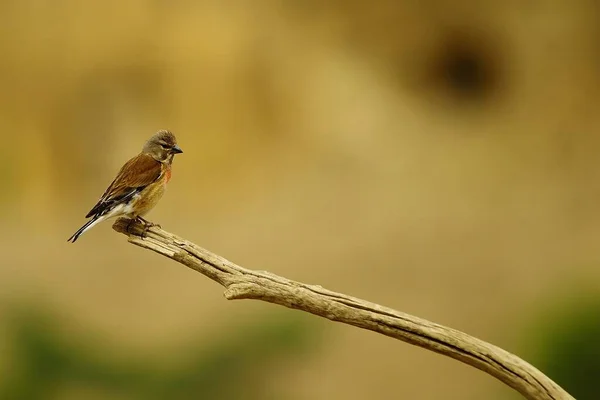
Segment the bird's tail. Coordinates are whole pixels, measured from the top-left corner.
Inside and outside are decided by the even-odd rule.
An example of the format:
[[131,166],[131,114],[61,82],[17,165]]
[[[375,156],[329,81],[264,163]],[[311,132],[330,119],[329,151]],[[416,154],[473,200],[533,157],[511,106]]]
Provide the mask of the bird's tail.
[[74,243],[79,237],[81,235],[86,231],[90,229],[96,224],[102,220],[104,219],[104,215],[98,214],[92,218],[92,219],[87,222],[72,235],[67,241],[70,242]]

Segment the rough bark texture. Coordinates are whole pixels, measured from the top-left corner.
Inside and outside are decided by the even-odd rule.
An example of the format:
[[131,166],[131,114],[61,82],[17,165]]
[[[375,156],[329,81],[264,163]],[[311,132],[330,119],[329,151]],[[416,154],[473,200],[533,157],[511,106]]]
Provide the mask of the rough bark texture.
[[481,370],[497,378],[529,399],[558,400],[574,399],[567,392],[534,367],[518,357],[502,349],[460,331],[373,303],[316,286],[293,281],[265,271],[256,271],[243,268],[184,239],[163,230],[157,225],[146,230],[142,224],[121,218],[113,226],[114,230],[128,235],[129,242],[168,257],[202,274],[226,288],[224,296],[228,299],[256,299],[311,313],[331,320],[366,329],[451,357]]

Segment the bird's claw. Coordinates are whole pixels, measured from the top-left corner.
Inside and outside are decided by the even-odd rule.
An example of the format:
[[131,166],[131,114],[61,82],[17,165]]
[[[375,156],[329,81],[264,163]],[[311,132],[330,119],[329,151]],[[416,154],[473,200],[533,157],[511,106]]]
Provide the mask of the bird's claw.
[[143,238],[147,237],[147,233],[151,227],[158,227],[160,230],[162,225],[154,223],[143,218],[138,216],[134,219],[136,220],[142,224],[143,224],[144,228],[141,236]]
[[161,225],[160,224],[154,223],[150,221],[145,220],[140,218],[140,222],[146,227],[149,228],[153,227],[157,227],[160,229],[161,229]]

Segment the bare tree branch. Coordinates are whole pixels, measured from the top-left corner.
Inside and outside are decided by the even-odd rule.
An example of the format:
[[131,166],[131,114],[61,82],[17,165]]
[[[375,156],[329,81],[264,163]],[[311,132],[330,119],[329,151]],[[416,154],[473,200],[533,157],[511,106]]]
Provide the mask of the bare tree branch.
[[225,298],[230,299],[256,299],[311,313],[335,321],[374,331],[455,359],[488,373],[519,392],[527,399],[558,400],[574,399],[568,393],[533,366],[509,352],[459,331],[373,303],[315,286],[293,281],[265,271],[254,271],[243,268],[186,240],[163,230],[157,226],[146,229],[140,224],[121,217],[113,226],[116,231],[128,235],[129,242],[144,248],[152,250],[185,265],[225,287]]

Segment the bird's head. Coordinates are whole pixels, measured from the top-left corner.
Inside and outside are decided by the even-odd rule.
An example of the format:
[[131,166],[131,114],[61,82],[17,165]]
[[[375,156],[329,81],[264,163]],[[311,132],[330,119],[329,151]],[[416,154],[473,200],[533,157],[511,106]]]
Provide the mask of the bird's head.
[[142,152],[150,155],[155,159],[160,162],[172,161],[174,155],[183,152],[177,144],[176,139],[173,133],[167,130],[160,130],[147,141],[144,146]]

